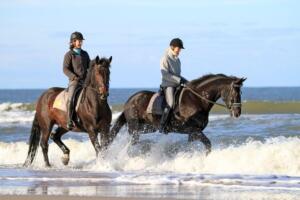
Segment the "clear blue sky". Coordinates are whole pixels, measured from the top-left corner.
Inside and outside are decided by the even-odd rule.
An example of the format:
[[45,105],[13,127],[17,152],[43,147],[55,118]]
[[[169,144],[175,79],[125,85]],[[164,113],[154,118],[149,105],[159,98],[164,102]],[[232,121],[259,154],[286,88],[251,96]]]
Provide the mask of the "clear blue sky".
[[67,80],[62,71],[63,54],[68,50],[68,44],[70,33],[74,31],[81,31],[86,38],[84,47],[93,59],[98,54],[102,56],[113,56],[111,75],[111,87],[159,87],[160,81],[159,59],[173,37],[179,37],[183,39],[186,49],[181,53],[182,73],[187,79],[193,79],[209,72],[248,77],[245,86],[300,86],[300,1],[290,0],[189,0],[182,1],[168,0],[120,0],[96,1],[54,0],[50,1],[40,0],[10,0],[0,2],[0,88],[46,88],[54,86],[66,86]]

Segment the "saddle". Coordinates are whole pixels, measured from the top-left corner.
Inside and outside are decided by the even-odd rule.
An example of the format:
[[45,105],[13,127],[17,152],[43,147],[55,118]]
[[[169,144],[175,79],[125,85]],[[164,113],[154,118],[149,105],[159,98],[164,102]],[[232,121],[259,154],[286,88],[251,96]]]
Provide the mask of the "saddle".
[[[59,93],[55,99],[54,103],[53,104],[53,108],[55,108],[62,111],[67,112],[68,108],[67,104],[68,102],[68,88],[66,88],[66,89]],[[74,122],[79,121],[79,119],[76,114],[77,112],[83,96],[83,88],[79,86],[79,87],[76,88],[74,92],[74,96],[72,100],[73,109],[72,118]]]
[[[163,111],[167,104],[166,101],[164,93],[163,88],[159,88],[161,89],[153,95],[150,100],[147,107],[147,113],[149,114],[158,115],[162,115],[163,113]],[[175,113],[178,112],[178,107],[180,104],[180,102],[182,97],[181,93],[182,94],[183,87],[181,86],[177,86],[179,87],[176,87],[174,96],[175,100],[173,112]]]

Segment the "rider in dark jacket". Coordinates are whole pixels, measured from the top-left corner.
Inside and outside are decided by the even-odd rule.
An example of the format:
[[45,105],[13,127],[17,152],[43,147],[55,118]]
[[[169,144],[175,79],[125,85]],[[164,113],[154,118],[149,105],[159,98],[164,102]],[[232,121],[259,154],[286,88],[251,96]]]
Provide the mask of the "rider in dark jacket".
[[72,121],[73,109],[72,100],[74,97],[74,92],[76,88],[77,88],[79,84],[82,84],[86,76],[88,67],[89,67],[90,60],[89,56],[87,52],[81,49],[82,43],[83,39],[84,41],[83,35],[79,32],[75,32],[71,34],[70,41],[70,50],[65,54],[64,58],[63,67],[63,71],[68,78],[69,78],[68,93],[68,118],[67,127],[70,131],[74,126],[73,122]]

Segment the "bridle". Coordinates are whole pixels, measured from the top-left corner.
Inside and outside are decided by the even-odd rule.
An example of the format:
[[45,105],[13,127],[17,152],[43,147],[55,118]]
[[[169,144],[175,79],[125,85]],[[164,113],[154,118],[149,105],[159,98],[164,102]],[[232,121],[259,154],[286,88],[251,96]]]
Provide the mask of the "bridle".
[[[228,108],[231,110],[233,108],[241,108],[242,107],[242,103],[240,102],[241,103],[231,102],[230,100],[230,104]],[[230,89],[229,95],[230,94],[231,94],[234,89],[235,88],[239,88],[242,86],[239,84],[235,84],[237,83],[232,82]]]
[[[109,87],[109,83],[108,85],[102,84],[98,87],[96,88],[90,86],[85,83],[79,83],[79,85],[81,85],[83,89],[84,95],[85,98],[86,89],[89,89],[93,91],[98,95],[101,100],[106,100],[109,95],[108,89]],[[83,97],[82,99],[84,99]]]
[[[205,97],[201,95],[193,89],[191,87],[187,86],[184,86],[182,87],[188,90],[196,96],[201,99],[209,103],[225,108],[229,110],[232,110],[232,108],[241,108],[242,104],[243,103],[238,103],[234,102],[232,104],[230,100],[230,105],[228,106],[225,104],[220,103],[210,100]],[[231,94],[232,90],[237,87],[241,87],[241,85],[235,84],[234,81],[231,85],[229,94]]]

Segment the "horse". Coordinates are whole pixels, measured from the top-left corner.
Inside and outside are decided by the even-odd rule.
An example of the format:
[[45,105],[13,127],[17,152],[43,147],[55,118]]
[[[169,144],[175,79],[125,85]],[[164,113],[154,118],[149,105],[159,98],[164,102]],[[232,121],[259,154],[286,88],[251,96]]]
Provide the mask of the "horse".
[[[206,149],[206,155],[211,152],[211,143],[210,141],[203,132],[209,121],[209,114],[212,108],[215,104],[224,107],[230,111],[230,115],[237,118],[241,115],[241,88],[246,78],[238,78],[234,76],[227,76],[223,74],[209,74],[191,81],[182,88],[181,100],[175,107],[173,112],[166,127],[167,132],[172,132],[184,134],[188,134],[188,141],[190,142],[198,140],[202,142]],[[132,137],[131,141],[133,145],[138,142],[140,134],[154,132],[158,130],[161,116],[147,113],[147,107],[151,99],[155,92],[145,90],[136,93],[131,96],[124,105],[124,109],[115,122],[111,130],[111,137],[116,137],[117,134],[124,125],[128,125],[128,132]],[[221,98],[225,104],[223,104],[216,102]]]
[[[98,55],[95,59],[90,62],[86,78],[82,84],[83,96],[77,110],[77,117],[82,121],[71,130],[77,132],[87,132],[90,140],[96,152],[96,156],[98,156],[99,152],[109,144],[109,137],[110,125],[112,117],[112,113],[107,101],[109,85],[110,69],[110,65],[113,57],[105,58],[100,59]],[[41,146],[44,158],[45,166],[51,167],[48,156],[48,142],[50,135],[53,140],[59,147],[63,153],[62,161],[64,165],[68,164],[70,157],[69,158],[70,151],[66,145],[62,142],[61,137],[69,131],[66,126],[68,117],[66,112],[53,107],[53,103],[60,92],[62,92],[65,88],[54,87],[45,91],[39,98],[36,104],[36,111],[32,125],[30,138],[29,139],[29,148],[26,160],[23,166],[28,166],[32,164],[39,144]],[[58,126],[54,132],[56,134],[50,133],[55,124]],[[99,131],[101,138],[101,146],[99,143],[98,136]]]

